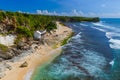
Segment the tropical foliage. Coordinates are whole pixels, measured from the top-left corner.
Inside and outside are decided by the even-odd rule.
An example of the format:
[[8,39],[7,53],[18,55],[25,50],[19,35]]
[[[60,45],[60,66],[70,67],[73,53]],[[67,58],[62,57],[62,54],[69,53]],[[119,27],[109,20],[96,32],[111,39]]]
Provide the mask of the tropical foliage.
[[[8,30],[8,33],[13,33],[22,35],[26,37],[31,37],[33,36],[33,32],[36,30],[43,30],[47,29],[45,30],[49,31],[57,28],[55,22],[55,21],[68,22],[74,22],[89,21],[95,22],[99,21],[99,18],[92,18],[80,17],[76,17],[60,16],[54,16],[46,15],[30,14],[24,13],[14,12],[4,11],[0,11],[0,24],[4,24],[6,27],[4,28],[8,28],[5,30]],[[8,27],[6,26],[10,26]]]

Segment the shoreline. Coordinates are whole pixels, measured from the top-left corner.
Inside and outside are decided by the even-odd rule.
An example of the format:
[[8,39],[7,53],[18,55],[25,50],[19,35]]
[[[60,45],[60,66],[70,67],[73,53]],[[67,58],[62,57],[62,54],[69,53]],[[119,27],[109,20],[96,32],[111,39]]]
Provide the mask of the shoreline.
[[28,71],[29,72],[25,75],[24,80],[30,80],[33,74],[34,70],[35,69]]
[[[24,54],[27,56],[24,56],[20,57],[20,60],[14,62],[13,60],[13,62],[9,61],[5,62],[8,64],[13,68],[10,70],[6,69],[8,70],[4,71],[5,75],[4,77],[0,79],[1,80],[28,80],[30,79],[32,74],[33,74],[34,70],[36,67],[45,63],[47,63],[51,61],[53,60],[51,59],[53,59],[60,54],[62,47],[59,46],[61,46],[61,42],[73,32],[72,29],[66,26],[61,25],[59,22],[55,22],[57,23],[57,27],[58,27],[54,32],[53,31],[51,35],[47,35],[49,34],[45,35],[45,37],[46,43],[43,45],[38,46],[38,48],[32,51],[30,51],[32,52],[28,54]],[[28,66],[23,68],[19,68],[21,67],[19,66],[25,62],[29,63],[28,64]],[[59,47],[61,48],[58,48]],[[56,51],[57,50],[59,51]]]
[[37,69],[36,68],[40,66],[43,67],[41,66],[45,66],[52,62],[55,58],[61,54],[62,48],[63,47],[60,47],[50,52],[47,56],[49,56],[49,58],[47,58],[45,62],[40,64],[35,67],[33,68],[35,69],[32,69],[29,71],[28,72],[25,76],[24,78],[26,78],[23,80],[31,80],[32,76],[34,76],[34,74],[35,74]]

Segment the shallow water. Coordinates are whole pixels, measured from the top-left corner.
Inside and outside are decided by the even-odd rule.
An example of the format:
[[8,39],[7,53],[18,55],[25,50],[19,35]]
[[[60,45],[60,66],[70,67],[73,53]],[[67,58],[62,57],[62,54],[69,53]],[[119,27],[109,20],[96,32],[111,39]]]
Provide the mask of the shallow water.
[[[36,70],[37,72],[33,75],[32,80],[120,80],[120,47],[119,43],[120,35],[116,33],[120,33],[118,29],[120,28],[118,23],[114,23],[116,22],[116,18],[115,20],[105,19],[101,19],[101,22],[99,23],[90,23],[86,22],[80,23],[65,23],[74,30],[75,34],[68,42],[63,48],[62,54],[56,58],[49,64],[43,66],[39,66]],[[117,22],[120,22],[120,20],[117,20]],[[111,25],[112,27],[109,26]],[[113,25],[112,23],[113,21]]]

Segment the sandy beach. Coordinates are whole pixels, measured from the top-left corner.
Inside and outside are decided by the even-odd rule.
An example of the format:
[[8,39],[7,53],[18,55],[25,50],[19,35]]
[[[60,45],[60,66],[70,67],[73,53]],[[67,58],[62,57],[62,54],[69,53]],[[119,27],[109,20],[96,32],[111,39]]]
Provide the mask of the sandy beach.
[[[9,61],[5,62],[10,65],[12,68],[11,70],[7,70],[4,72],[5,76],[1,79],[0,80],[30,80],[30,75],[31,77],[32,73],[37,66],[40,65],[47,63],[48,63],[54,59],[55,57],[59,55],[61,51],[61,46],[60,48],[61,42],[61,41],[65,39],[67,37],[72,33],[72,29],[69,28],[60,24],[59,23],[58,21],[57,24],[58,29],[54,30],[56,31],[53,31],[51,35],[50,34],[46,34],[44,37],[46,41],[47,42],[43,45],[38,46],[38,48],[33,50],[31,54],[25,56],[20,58],[19,60],[14,62]],[[29,63],[28,64],[28,66],[26,67],[20,68],[20,65],[24,63],[25,62]]]

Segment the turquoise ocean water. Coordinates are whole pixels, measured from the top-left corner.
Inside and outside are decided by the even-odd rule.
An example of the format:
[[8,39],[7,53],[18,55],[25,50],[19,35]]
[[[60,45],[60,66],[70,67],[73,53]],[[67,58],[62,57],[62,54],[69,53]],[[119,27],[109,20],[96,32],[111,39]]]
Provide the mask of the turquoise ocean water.
[[120,80],[120,19],[112,18],[102,18],[100,22],[96,23],[86,22],[68,23],[64,23],[71,28],[72,28],[75,33],[75,34],[68,42],[63,48],[61,55],[54,59],[51,63],[47,65],[39,66],[38,67],[35,71],[31,79],[34,80]]

